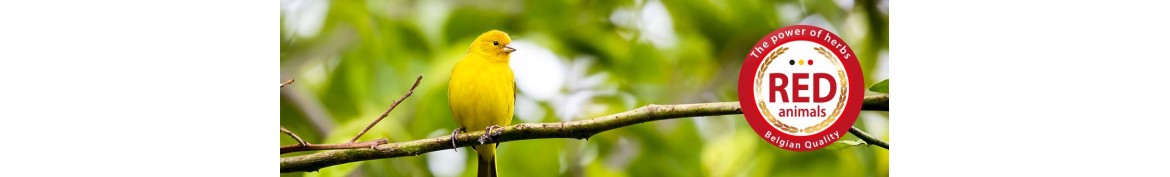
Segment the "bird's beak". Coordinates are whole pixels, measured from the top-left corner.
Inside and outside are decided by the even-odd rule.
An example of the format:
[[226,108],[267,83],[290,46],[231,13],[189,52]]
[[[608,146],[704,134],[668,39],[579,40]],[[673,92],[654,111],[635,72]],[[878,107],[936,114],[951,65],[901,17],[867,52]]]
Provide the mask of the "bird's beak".
[[509,45],[511,44],[508,45],[505,45],[504,49],[505,53],[509,53],[509,54],[517,50]]

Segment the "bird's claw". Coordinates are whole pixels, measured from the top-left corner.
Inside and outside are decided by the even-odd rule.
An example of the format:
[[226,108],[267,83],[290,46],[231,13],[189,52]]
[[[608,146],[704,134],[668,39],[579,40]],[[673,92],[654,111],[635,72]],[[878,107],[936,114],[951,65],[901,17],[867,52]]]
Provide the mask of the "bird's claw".
[[495,131],[491,132],[491,136],[493,136],[493,137],[502,135],[503,131],[503,128],[499,127],[500,126],[495,126]]
[[491,125],[486,128],[485,131],[484,135],[482,135],[479,139],[480,145],[485,144],[487,140],[491,140],[492,138],[490,137],[495,136],[497,136],[501,134],[502,134],[502,129],[497,125]]
[[465,130],[464,128],[455,128],[457,129],[453,130],[451,137],[451,143],[454,151],[457,152],[457,149],[458,147],[456,143],[456,139],[459,132],[461,132]]

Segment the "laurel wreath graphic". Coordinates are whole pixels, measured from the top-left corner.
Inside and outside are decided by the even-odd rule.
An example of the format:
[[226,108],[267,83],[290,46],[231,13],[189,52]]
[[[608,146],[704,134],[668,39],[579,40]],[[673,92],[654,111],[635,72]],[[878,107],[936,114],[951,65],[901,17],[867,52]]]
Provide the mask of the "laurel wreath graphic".
[[[757,103],[767,121],[781,130],[791,134],[796,133],[813,133],[823,130],[836,121],[838,116],[842,113],[845,101],[848,95],[848,84],[846,79],[840,79],[840,88],[838,93],[840,93],[839,100],[832,114],[829,115],[828,118],[815,125],[803,128],[798,128],[784,123],[777,120],[773,114],[766,108],[764,100],[758,100]],[[758,70],[756,78],[755,90],[757,94],[762,89],[761,84],[765,72],[772,62],[780,55],[786,52],[790,48],[786,47],[780,47],[775,50],[767,57],[762,66],[765,67]],[[816,51],[834,64],[837,68],[838,76],[846,77],[845,72],[840,66],[839,60],[826,49],[822,47],[815,47]]]

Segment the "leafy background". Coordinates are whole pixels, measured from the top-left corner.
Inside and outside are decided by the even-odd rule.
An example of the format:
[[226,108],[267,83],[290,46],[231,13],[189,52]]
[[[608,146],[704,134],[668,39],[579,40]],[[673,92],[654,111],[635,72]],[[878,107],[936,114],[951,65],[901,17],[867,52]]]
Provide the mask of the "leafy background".
[[[807,1],[778,0],[710,1],[689,0],[677,1],[635,0],[597,1],[577,0],[555,1],[297,0],[281,0],[281,81],[295,77],[297,82],[281,90],[281,124],[313,143],[339,143],[347,141],[407,91],[417,74],[426,75],[416,92],[360,140],[388,138],[392,143],[446,135],[455,127],[447,106],[446,87],[451,68],[478,34],[496,28],[510,33],[519,52],[514,53],[511,64],[516,73],[519,91],[514,122],[553,122],[586,119],[632,109],[648,104],[669,104],[736,101],[736,78],[747,49],[770,31],[792,24],[809,24],[826,28],[843,37],[855,50],[870,85],[888,78],[888,2],[863,0]],[[826,149],[797,153],[776,148],[756,136],[740,115],[656,121],[608,131],[586,140],[547,139],[510,142],[500,145],[498,161],[500,176],[888,176],[888,150],[877,147],[834,145]],[[411,157],[367,161],[328,167],[313,173],[286,173],[281,176],[474,176],[475,162],[471,150],[463,149],[457,152],[447,150]],[[888,141],[888,112],[864,111],[855,126]],[[282,146],[296,141],[280,134]],[[284,157],[313,153],[302,152],[280,155]],[[858,139],[847,134],[842,140]]]

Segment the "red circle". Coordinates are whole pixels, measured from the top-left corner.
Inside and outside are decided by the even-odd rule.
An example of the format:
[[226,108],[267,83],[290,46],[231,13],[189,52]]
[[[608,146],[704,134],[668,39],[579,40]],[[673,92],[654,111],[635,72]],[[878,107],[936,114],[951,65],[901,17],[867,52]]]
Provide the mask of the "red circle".
[[808,66],[809,65],[812,65],[813,63],[813,59],[812,61],[811,59],[807,61]]
[[[745,118],[756,133],[767,142],[780,148],[795,151],[810,151],[825,147],[845,136],[856,120],[861,108],[865,91],[863,73],[855,55],[851,48],[839,37],[829,31],[818,27],[806,25],[794,25],[778,29],[767,35],[754,45],[742,64],[738,83],[738,95],[741,108]],[[760,69],[760,65],[764,56],[775,48],[790,41],[810,41],[825,47],[839,59],[844,66],[849,85],[849,94],[842,112],[836,121],[823,131],[810,135],[800,136],[785,134],[767,122],[760,112],[754,95],[755,73]],[[819,146],[811,147],[805,146],[805,142],[815,142],[835,132],[837,136]],[[766,137],[771,130],[770,135],[786,142],[793,142],[801,144],[801,148],[791,148],[787,146],[780,146],[780,142]],[[805,30],[804,35],[788,35],[787,30]],[[774,42],[770,39],[783,33],[783,37]],[[836,40],[838,45],[833,45],[827,40]],[[850,58],[845,58],[845,54],[839,52],[844,49]],[[815,36],[810,36],[811,32],[820,33]],[[843,49],[836,46],[845,47]]]

